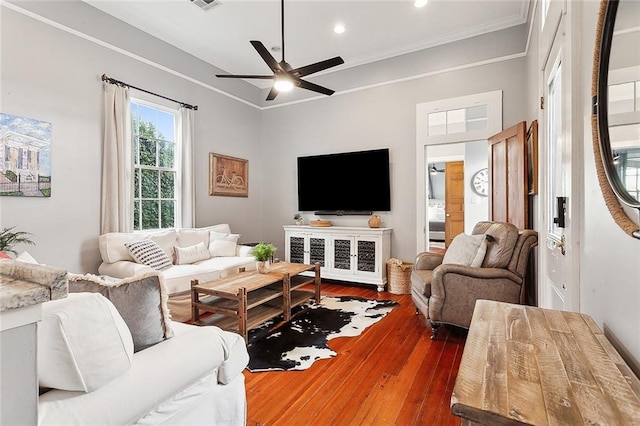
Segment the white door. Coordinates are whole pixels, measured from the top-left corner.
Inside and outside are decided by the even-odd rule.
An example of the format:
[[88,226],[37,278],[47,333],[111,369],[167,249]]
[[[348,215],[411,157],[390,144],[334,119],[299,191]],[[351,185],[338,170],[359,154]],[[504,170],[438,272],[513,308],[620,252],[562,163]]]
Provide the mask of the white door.
[[578,179],[575,178],[577,171],[572,161],[579,162],[581,149],[580,144],[572,141],[581,139],[579,125],[582,121],[573,117],[571,112],[581,110],[572,98],[572,87],[578,83],[571,78],[572,57],[571,40],[567,38],[569,20],[563,8],[559,10],[552,7],[548,10],[559,14],[546,18],[545,25],[556,25],[542,29],[547,34],[552,34],[552,37],[541,37],[542,40],[550,40],[551,45],[546,49],[541,45],[541,50],[549,53],[541,58],[543,107],[540,116],[542,127],[540,134],[541,157],[540,162],[541,174],[539,214],[540,268],[539,275],[539,304],[542,307],[570,311],[579,311],[578,241],[579,233],[578,211],[579,203]]

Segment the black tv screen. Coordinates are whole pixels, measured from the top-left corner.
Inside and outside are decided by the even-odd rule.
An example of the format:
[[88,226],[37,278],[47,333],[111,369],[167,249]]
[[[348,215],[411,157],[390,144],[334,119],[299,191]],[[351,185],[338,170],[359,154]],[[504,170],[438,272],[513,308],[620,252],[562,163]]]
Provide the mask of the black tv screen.
[[390,211],[390,192],[389,149],[372,150],[312,156],[298,157],[297,161],[298,181],[298,210],[303,211],[314,211],[327,214],[369,214],[373,211]]

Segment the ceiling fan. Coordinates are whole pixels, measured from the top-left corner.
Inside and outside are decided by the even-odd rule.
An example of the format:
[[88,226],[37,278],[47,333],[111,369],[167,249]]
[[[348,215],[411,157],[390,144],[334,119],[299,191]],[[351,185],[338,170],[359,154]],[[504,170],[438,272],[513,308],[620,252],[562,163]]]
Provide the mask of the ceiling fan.
[[265,100],[269,101],[275,99],[279,92],[289,90],[294,86],[331,96],[335,91],[319,85],[303,80],[302,77],[345,63],[344,60],[339,56],[294,69],[285,59],[284,28],[284,0],[281,0],[281,20],[282,60],[279,62],[272,56],[262,42],[254,40],[250,41],[252,45],[273,72],[273,75],[223,75],[217,74],[216,77],[221,78],[264,79],[274,79],[274,84]]

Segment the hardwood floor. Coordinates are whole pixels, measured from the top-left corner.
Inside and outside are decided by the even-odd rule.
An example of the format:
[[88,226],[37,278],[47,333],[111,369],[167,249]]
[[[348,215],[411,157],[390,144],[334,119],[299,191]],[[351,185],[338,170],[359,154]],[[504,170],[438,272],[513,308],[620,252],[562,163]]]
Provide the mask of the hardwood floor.
[[378,294],[374,289],[322,283],[322,295],[350,295],[380,299],[392,299],[400,304],[383,319],[365,331],[360,337],[331,339],[330,346],[338,355],[332,359],[318,361],[305,371],[251,373],[244,370],[248,403],[248,425],[460,425],[459,418],[450,414],[450,399],[462,355],[466,332],[452,327],[443,326],[436,341],[430,340],[431,332],[422,315],[416,315],[410,295],[394,295],[386,292]]

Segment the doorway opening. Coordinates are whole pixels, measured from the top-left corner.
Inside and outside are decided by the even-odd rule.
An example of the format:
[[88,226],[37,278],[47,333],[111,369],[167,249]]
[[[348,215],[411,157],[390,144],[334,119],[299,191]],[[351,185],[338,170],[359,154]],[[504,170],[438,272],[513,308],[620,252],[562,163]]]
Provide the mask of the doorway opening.
[[[417,172],[416,193],[416,236],[417,252],[429,251],[432,237],[430,221],[442,223],[441,214],[444,208],[445,247],[447,243],[447,219],[454,216],[447,216],[446,193],[442,198],[430,197],[430,164],[445,163],[462,161],[461,172],[457,173],[460,186],[458,199],[460,220],[456,225],[469,234],[476,222],[487,219],[488,211],[488,203],[486,194],[475,193],[472,179],[479,170],[487,167],[488,159],[488,137],[502,130],[502,90],[430,102],[417,105],[416,127],[416,168]],[[468,149],[476,151],[474,157],[485,163],[481,167],[476,160],[470,161],[471,156],[466,154]],[[449,242],[455,236],[456,230],[450,232]],[[430,214],[435,215],[439,220],[430,220]],[[437,248],[441,241],[434,241]],[[455,224],[455,217],[449,221]],[[435,228],[443,226],[434,224]]]

